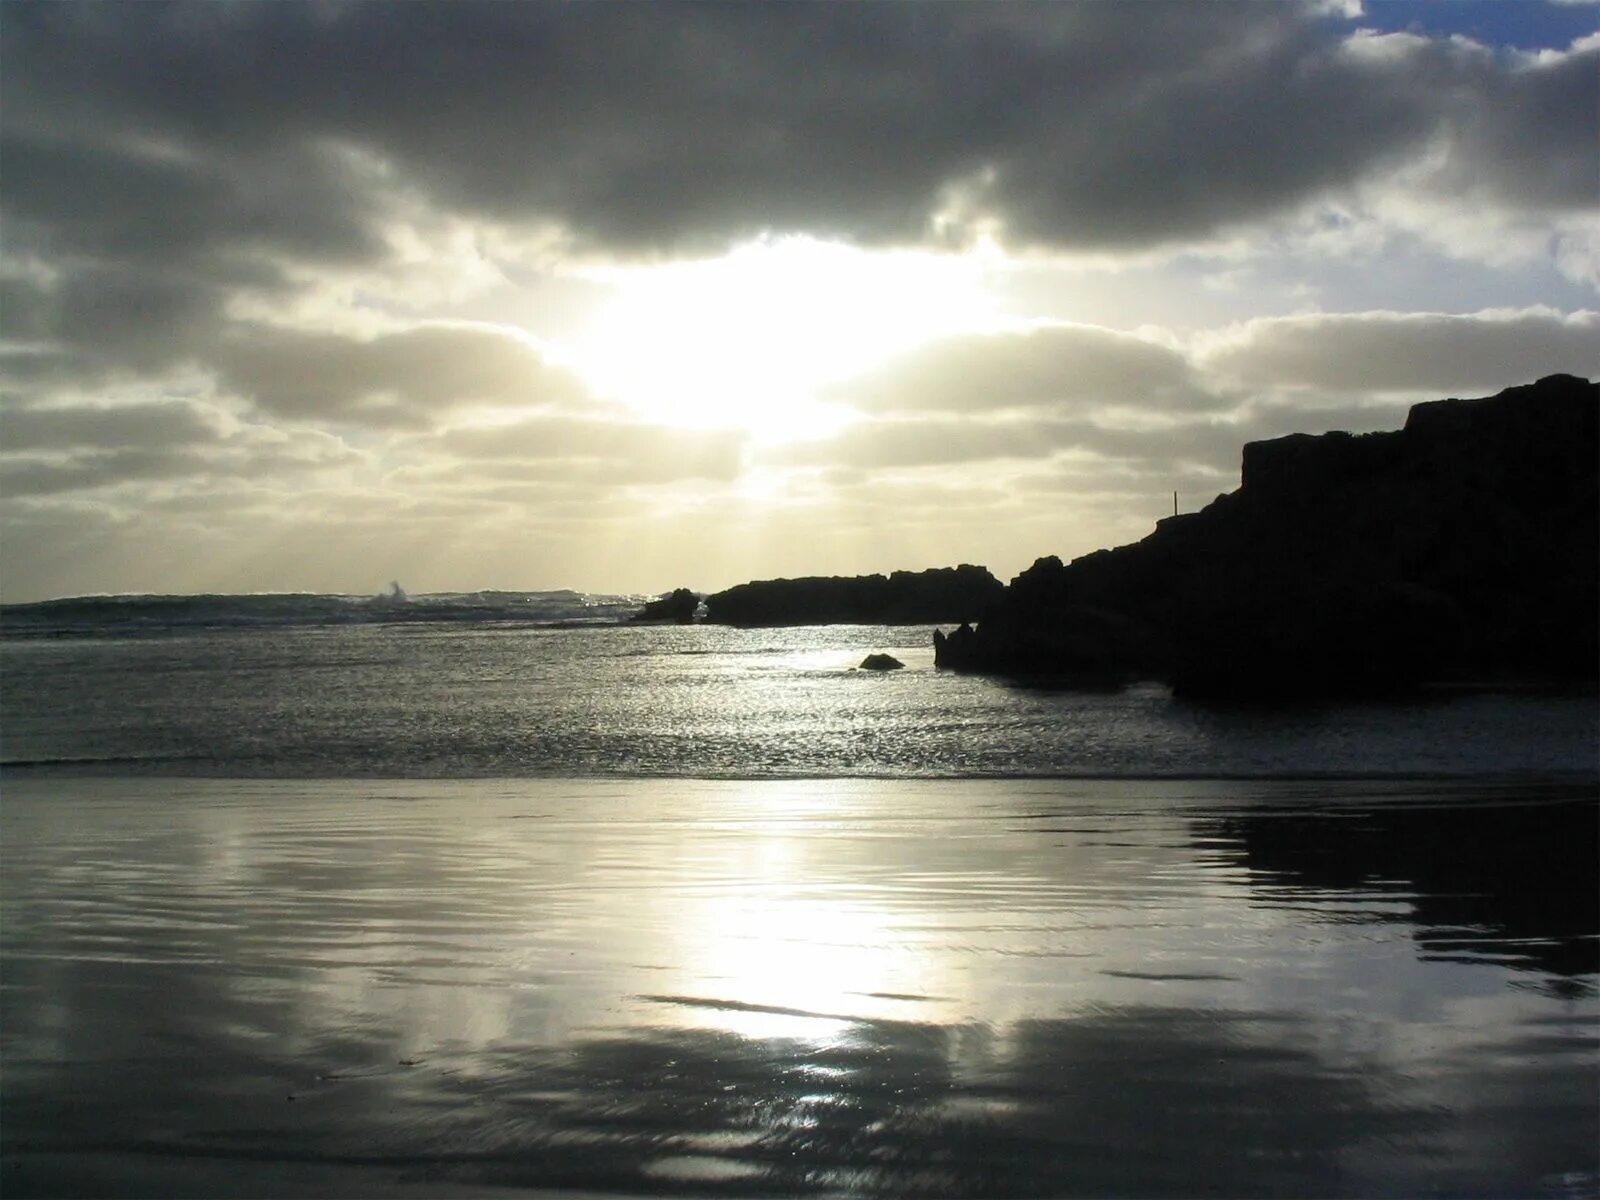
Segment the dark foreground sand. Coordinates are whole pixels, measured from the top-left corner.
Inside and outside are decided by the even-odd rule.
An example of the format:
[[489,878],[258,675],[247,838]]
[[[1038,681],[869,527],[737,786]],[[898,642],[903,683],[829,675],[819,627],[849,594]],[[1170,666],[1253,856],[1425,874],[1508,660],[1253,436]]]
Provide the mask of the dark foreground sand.
[[561,1191],[465,1185],[381,1166],[346,1166],[311,1163],[262,1162],[225,1158],[117,1153],[9,1153],[0,1154],[0,1194],[10,1200],[23,1200],[73,1197],[144,1198],[214,1197],[218,1200],[266,1200],[292,1196],[313,1200],[438,1198],[442,1200],[501,1200],[524,1196],[550,1200],[606,1200],[605,1193]]

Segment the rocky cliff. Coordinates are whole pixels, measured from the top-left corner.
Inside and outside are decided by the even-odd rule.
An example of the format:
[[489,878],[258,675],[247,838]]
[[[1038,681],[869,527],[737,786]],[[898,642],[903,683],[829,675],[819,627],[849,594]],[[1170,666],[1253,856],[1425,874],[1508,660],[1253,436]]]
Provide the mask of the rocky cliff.
[[984,567],[966,564],[953,568],[851,577],[813,577],[749,582],[705,597],[707,621],[740,626],[766,626],[851,623],[888,624],[971,621],[998,599],[1005,587]]
[[1103,680],[1139,676],[1169,679],[1180,692],[1199,695],[1365,694],[1447,679],[1593,678],[1597,675],[1600,554],[1600,389],[1585,379],[1555,375],[1484,399],[1439,401],[1414,406],[1403,429],[1390,433],[1296,435],[1244,446],[1240,488],[1198,512],[1165,520],[1141,542],[1064,563],[1045,557],[1017,577],[974,629],[935,639],[939,665],[959,669]]

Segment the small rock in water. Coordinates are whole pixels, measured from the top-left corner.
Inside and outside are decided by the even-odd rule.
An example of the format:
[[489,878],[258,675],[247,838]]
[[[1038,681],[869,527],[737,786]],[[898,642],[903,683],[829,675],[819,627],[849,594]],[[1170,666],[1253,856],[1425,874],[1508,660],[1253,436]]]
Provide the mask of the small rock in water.
[[882,671],[901,669],[905,666],[901,661],[887,654],[875,653],[867,656],[860,664],[860,669]]

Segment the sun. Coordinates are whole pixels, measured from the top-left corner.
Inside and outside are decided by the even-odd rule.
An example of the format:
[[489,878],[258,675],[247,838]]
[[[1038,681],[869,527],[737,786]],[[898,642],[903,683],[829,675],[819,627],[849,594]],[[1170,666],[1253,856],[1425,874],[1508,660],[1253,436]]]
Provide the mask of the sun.
[[874,251],[797,236],[745,242],[721,257],[647,266],[585,268],[584,275],[610,288],[612,296],[568,349],[573,364],[598,393],[620,400],[645,418],[680,427],[742,429],[760,443],[826,437],[851,421],[851,411],[819,398],[823,387],[922,341],[986,322],[991,304],[983,284],[984,264],[979,256],[905,251]]

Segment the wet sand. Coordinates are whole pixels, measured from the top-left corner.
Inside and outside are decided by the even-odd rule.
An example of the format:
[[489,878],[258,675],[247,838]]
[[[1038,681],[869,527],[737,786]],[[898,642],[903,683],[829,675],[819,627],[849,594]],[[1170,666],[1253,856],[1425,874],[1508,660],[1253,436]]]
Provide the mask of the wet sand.
[[391,1168],[348,1165],[241,1160],[233,1156],[185,1158],[159,1151],[150,1153],[0,1153],[0,1193],[10,1197],[211,1197],[217,1200],[274,1200],[281,1197],[326,1198],[372,1197],[376,1200],[473,1200],[535,1195],[544,1200],[605,1199],[592,1192],[566,1192],[465,1185]]
[[520,1190],[599,1193],[971,1195],[1576,1195],[1599,1187],[1600,1067],[1594,788],[1580,785],[1193,781],[298,781],[12,780],[0,816],[4,1041],[0,1189],[8,1195],[502,1195]]

